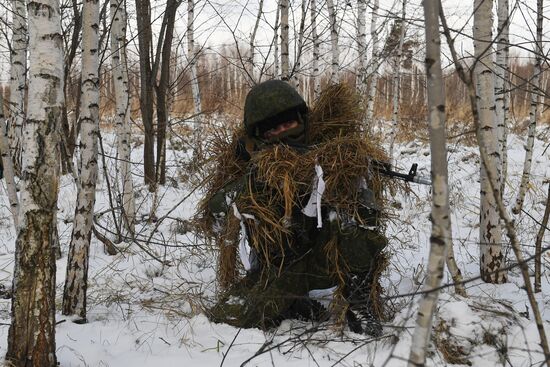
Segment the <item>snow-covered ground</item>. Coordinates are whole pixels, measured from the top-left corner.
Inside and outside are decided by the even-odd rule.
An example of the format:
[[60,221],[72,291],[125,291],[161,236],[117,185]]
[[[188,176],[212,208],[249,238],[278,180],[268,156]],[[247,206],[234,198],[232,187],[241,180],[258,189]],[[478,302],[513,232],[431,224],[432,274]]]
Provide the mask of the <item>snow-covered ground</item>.
[[[412,193],[396,196],[395,218],[388,226],[387,233],[390,238],[391,263],[383,278],[388,304],[395,312],[395,316],[385,324],[384,333],[378,340],[346,331],[342,334],[329,325],[315,325],[288,319],[278,328],[265,332],[256,329],[240,330],[227,325],[210,323],[199,309],[215,295],[215,254],[196,238],[183,220],[192,216],[201,194],[199,190],[191,192],[184,169],[185,156],[182,151],[168,149],[169,185],[159,189],[157,217],[162,218],[169,212],[149,241],[149,233],[159,223],[147,223],[154,197],[141,184],[142,146],[138,144],[133,151],[136,204],[143,219],[137,229],[139,243],[122,243],[117,245],[123,252],[114,256],[105,255],[102,244],[94,237],[92,241],[89,282],[88,323],[83,325],[73,323],[61,314],[57,314],[57,356],[61,366],[265,366],[404,366],[408,357],[411,334],[414,328],[417,299],[410,295],[420,288],[424,277],[429,245],[430,221],[429,186],[411,185]],[[455,297],[450,286],[440,296],[428,365],[437,366],[453,363],[477,366],[532,366],[543,359],[538,343],[538,336],[518,269],[510,271],[508,284],[492,285],[476,280],[467,283],[468,299]],[[449,147],[449,163],[454,249],[465,279],[478,277],[479,157],[476,148],[453,143]],[[544,152],[547,131],[540,130],[535,146],[532,181],[524,209],[538,221],[542,218],[546,196],[544,180],[550,177],[550,161]],[[61,301],[76,193],[71,177],[65,176],[62,181],[58,204],[59,231],[64,257],[57,262],[58,306]],[[14,234],[5,190],[0,197],[0,285],[10,288],[14,256]],[[429,176],[429,145],[417,141],[397,146],[398,167],[407,172],[412,163],[418,163],[420,175]],[[504,199],[512,204],[518,188],[524,153],[522,139],[512,135],[509,140],[509,178]],[[113,188],[114,172],[111,168],[109,183],[101,176],[95,210],[103,227],[113,228],[107,187],[112,187],[114,201],[118,196]],[[533,253],[537,223],[525,213],[516,218],[525,253]],[[5,353],[9,319],[10,300],[0,300],[0,355]],[[544,320],[550,320],[549,271],[545,267],[543,277],[543,291],[537,296]],[[107,156],[114,156],[111,134],[103,137]],[[512,252],[507,248],[509,262],[514,261]]]

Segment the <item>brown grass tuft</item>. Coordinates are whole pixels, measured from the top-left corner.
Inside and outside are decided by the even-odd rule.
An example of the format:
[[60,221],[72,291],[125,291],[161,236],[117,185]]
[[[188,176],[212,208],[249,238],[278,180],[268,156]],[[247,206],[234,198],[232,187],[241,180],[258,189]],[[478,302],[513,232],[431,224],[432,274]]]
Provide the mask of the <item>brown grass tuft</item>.
[[447,323],[442,319],[434,329],[434,334],[435,344],[437,348],[441,353],[444,359],[447,363],[452,364],[472,365],[471,361],[468,359],[466,354],[462,347],[451,342],[448,337],[449,333],[449,327]]

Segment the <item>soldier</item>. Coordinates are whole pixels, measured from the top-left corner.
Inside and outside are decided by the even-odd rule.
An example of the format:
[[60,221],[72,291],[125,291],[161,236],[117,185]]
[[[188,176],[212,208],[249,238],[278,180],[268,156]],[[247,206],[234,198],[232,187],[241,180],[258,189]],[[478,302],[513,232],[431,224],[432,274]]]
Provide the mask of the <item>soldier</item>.
[[[379,209],[373,199],[374,193],[364,187],[360,192],[362,200],[357,210],[361,218],[337,218],[331,207],[323,206],[321,210],[323,221],[328,224],[318,228],[317,219],[304,214],[305,203],[300,202],[294,207],[288,225],[290,234],[284,243],[273,250],[281,252],[272,256],[269,264],[251,248],[247,275],[228,290],[208,313],[211,320],[245,328],[252,327],[268,328],[276,325],[286,318],[326,319],[329,315],[324,308],[308,296],[309,291],[334,287],[337,283],[328,258],[326,247],[331,239],[335,239],[346,282],[343,296],[351,307],[346,314],[351,331],[375,334],[381,333],[381,327],[372,313],[369,294],[372,285],[375,280],[373,272],[388,241],[379,230]],[[246,97],[244,112],[244,121],[246,136],[239,142],[236,155],[243,160],[248,162],[255,153],[275,144],[284,144],[303,152],[314,142],[309,141],[308,108],[302,97],[287,82],[272,80],[255,85]],[[211,214],[221,218],[231,214],[231,207],[235,198],[245,190],[270,190],[264,185],[256,185],[253,173],[230,184],[211,198],[208,204]],[[357,310],[366,323],[365,328],[352,310]],[[284,208],[280,208],[282,218]]]

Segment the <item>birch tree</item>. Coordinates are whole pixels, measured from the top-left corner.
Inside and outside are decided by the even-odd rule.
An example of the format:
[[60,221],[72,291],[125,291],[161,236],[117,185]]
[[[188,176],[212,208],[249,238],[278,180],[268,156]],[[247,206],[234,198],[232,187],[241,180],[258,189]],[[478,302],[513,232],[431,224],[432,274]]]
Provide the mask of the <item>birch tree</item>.
[[8,198],[16,232],[18,231],[19,225],[19,203],[15,181],[15,174],[12,160],[10,154],[8,135],[8,128],[5,120],[4,109],[3,111],[4,103],[2,93],[0,93],[0,152],[2,160],[3,169],[3,173],[6,183]]
[[297,40],[298,39],[295,51],[295,59],[291,74],[292,80],[292,84],[296,90],[300,90],[300,83],[299,72],[301,71],[302,61],[302,55],[304,46],[304,42],[305,24],[307,13],[307,0],[301,0],[301,18],[297,36]]
[[[493,16],[492,11],[493,0],[474,0],[474,26],[473,33],[474,43],[475,67],[474,71],[476,86],[477,109],[479,114],[480,132],[486,145],[479,149],[484,149],[491,158],[487,164],[491,165],[490,169],[496,172],[496,177],[500,176],[500,157],[496,138],[494,80],[494,68],[491,53]],[[505,263],[502,248],[502,233],[499,216],[497,211],[495,199],[485,167],[481,164],[480,171],[480,267],[482,279],[487,282],[494,283],[503,283],[507,281],[507,273],[503,269]]]
[[313,80],[313,99],[316,100],[319,96],[321,92],[321,83],[319,72],[320,50],[320,41],[317,30],[317,24],[316,20],[317,14],[316,0],[310,0],[310,13],[312,33],[313,50],[313,54],[312,67],[313,71],[311,77]]
[[[545,356],[550,356],[550,350],[540,310],[530,280],[529,268],[523,256],[519,239],[516,230],[515,225],[508,213],[499,192],[499,188],[497,178],[497,171],[493,160],[493,156],[488,153],[487,147],[495,145],[485,141],[486,135],[484,134],[482,116],[479,109],[479,98],[477,87],[472,79],[476,74],[466,74],[463,66],[460,62],[454,47],[454,39],[452,38],[442,10],[440,15],[445,35],[457,73],[468,89],[468,97],[470,101],[477,141],[479,146],[481,166],[485,169],[489,188],[493,194],[494,201],[500,218],[503,222],[506,233],[517,261],[524,284],[523,288],[525,291],[533,313],[534,319],[540,339],[540,346]],[[550,367],[550,359],[546,358],[546,366]],[[478,4],[474,4],[474,9],[479,9]],[[502,271],[497,270],[498,275],[502,276]]]
[[332,61],[331,64],[331,76],[330,80],[331,84],[335,84],[339,83],[339,56],[338,34],[336,10],[334,0],[327,0],[327,5],[329,18],[330,28],[331,50]]
[[290,69],[289,64],[289,0],[280,0],[279,5],[280,17],[281,21],[280,25],[281,31],[280,41],[281,55],[281,79],[287,81],[288,81],[290,76],[289,73]]
[[439,293],[439,289],[444,273],[444,266],[448,251],[451,247],[451,227],[449,201],[448,172],[446,148],[445,111],[445,92],[441,66],[440,39],[438,18],[440,4],[438,0],[427,0],[423,2],[425,21],[426,54],[425,62],[427,79],[430,145],[431,155],[432,205],[431,211],[432,229],[430,239],[430,250],[427,275],[423,287],[423,295],[419,305],[416,321],[416,325],[412,340],[408,367],[421,366],[425,365],[426,351],[430,338],[433,317]]
[[377,22],[379,6],[379,0],[374,0],[372,6],[372,12],[370,33],[372,42],[372,55],[368,75],[370,76],[370,80],[367,101],[366,123],[369,124],[371,131],[373,126],[374,108],[378,79],[379,53],[378,45],[379,41],[378,36]]
[[530,84],[530,103],[529,124],[527,140],[525,146],[525,156],[521,182],[514,206],[512,212],[517,215],[521,212],[529,183],[531,170],[534,142],[540,101],[541,79],[541,64],[543,55],[542,42],[543,20],[543,0],[537,0],[537,18],[535,50],[535,63],[533,73]]
[[55,351],[55,287],[56,265],[53,243],[59,176],[59,152],[58,147],[59,129],[63,105],[63,40],[61,29],[60,7],[58,0],[37,0],[28,3],[30,64],[29,77],[28,110],[22,146],[22,177],[21,186],[20,229],[17,236],[13,286],[13,294],[6,360],[14,366],[28,366],[53,367],[57,366]]
[[550,181],[549,183],[546,202],[545,209],[540,225],[535,242],[535,258],[534,291],[536,293],[541,292],[542,288],[541,286],[542,280],[542,243],[544,236],[548,223],[550,216]]
[[[277,3],[277,8],[275,17],[274,34],[272,44],[273,42],[274,54],[273,62],[274,64],[274,73],[273,77],[276,79],[280,77],[279,51],[278,32],[280,25],[279,19],[280,17],[280,10],[279,3]],[[314,1],[316,0],[311,0]]]
[[111,28],[111,50],[112,74],[115,97],[115,123],[117,138],[118,169],[120,174],[122,198],[122,212],[123,221],[130,232],[134,233],[135,211],[135,201],[133,191],[133,183],[130,164],[131,160],[130,133],[129,88],[127,59],[126,48],[126,30],[127,24],[126,9],[124,0],[110,0]]
[[24,105],[26,86],[27,52],[27,38],[28,34],[27,25],[26,0],[12,0],[12,38],[10,58],[10,97],[9,101],[10,107],[9,140],[10,155],[12,156],[16,173],[20,174],[21,164],[21,147],[22,131],[25,115],[25,105]]
[[200,144],[201,121],[200,116],[202,112],[201,97],[197,74],[197,61],[198,55],[195,48],[194,39],[194,10],[195,4],[194,0],[188,0],[188,6],[187,43],[187,52],[191,77],[191,83],[193,98],[195,118],[195,123],[194,130],[196,147],[200,148],[199,142]]
[[357,34],[358,56],[358,66],[356,80],[356,84],[359,91],[363,97],[367,89],[366,70],[367,40],[366,42],[366,16],[367,0],[358,0],[357,23]]
[[79,121],[80,129],[80,151],[77,200],[68,257],[67,269],[63,297],[62,311],[64,315],[78,315],[84,322],[86,319],[87,286],[89,254],[98,170],[98,144],[97,140],[99,129],[99,60],[98,55],[99,39],[98,35],[99,23],[99,0],[85,0],[83,6],[82,55],[81,88],[81,101]]
[[263,13],[263,6],[264,0],[260,0],[259,5],[257,16],[254,25],[253,30],[250,37],[249,48],[249,55],[247,64],[248,68],[247,73],[250,79],[254,82],[255,80],[254,74],[255,62],[255,40],[260,21],[261,17]]
[[390,138],[389,156],[391,161],[393,161],[393,152],[395,139],[398,125],[400,97],[400,73],[402,56],[404,39],[406,34],[405,18],[406,14],[406,0],[403,0],[402,5],[402,14],[400,22],[400,28],[399,39],[394,60],[393,88],[392,93],[393,103],[392,122],[392,126]]
[[499,177],[500,191],[502,196],[504,193],[507,172],[507,139],[509,99],[507,90],[509,86],[509,0],[498,0],[497,10],[498,24],[498,36],[496,48],[496,71],[495,90],[497,137],[498,138],[499,150],[502,162],[502,173]]

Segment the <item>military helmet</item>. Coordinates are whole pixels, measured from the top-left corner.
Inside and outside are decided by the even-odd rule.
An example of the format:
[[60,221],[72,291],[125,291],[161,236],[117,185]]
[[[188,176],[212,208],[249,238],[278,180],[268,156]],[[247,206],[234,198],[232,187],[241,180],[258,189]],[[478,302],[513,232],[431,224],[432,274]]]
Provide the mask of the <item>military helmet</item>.
[[245,100],[244,115],[244,124],[248,135],[252,137],[260,137],[259,132],[264,128],[272,125],[277,122],[283,122],[290,118],[298,118],[301,122],[305,124],[308,109],[305,101],[295,89],[289,83],[279,80],[269,80],[256,85],[250,90]]

